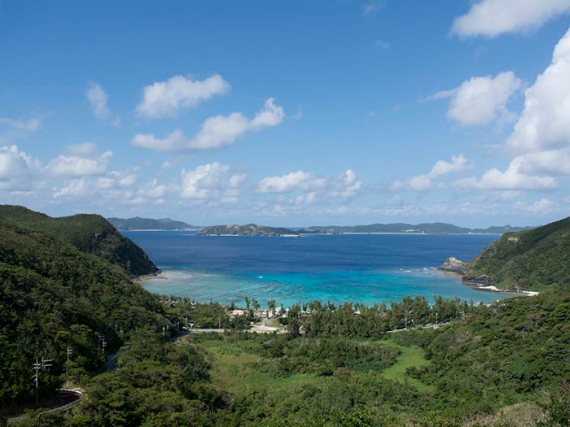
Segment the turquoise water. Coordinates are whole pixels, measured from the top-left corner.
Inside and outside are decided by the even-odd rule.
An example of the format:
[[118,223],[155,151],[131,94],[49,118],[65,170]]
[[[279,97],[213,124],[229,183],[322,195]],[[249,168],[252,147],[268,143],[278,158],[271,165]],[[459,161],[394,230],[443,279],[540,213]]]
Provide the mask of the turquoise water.
[[509,295],[482,291],[462,284],[457,278],[446,276],[435,268],[451,255],[469,261],[485,246],[499,236],[485,235],[463,235],[447,236],[425,235],[368,235],[312,236],[300,239],[240,237],[215,237],[197,236],[188,232],[124,232],[126,236],[138,243],[164,272],[162,276],[145,281],[143,285],[150,291],[162,294],[190,297],[200,302],[217,301],[224,304],[232,302],[242,303],[245,296],[254,297],[264,306],[270,298],[289,307],[292,303],[316,300],[337,302],[350,301],[370,304],[400,300],[405,295],[422,295],[432,301],[437,294],[447,298],[456,297],[469,301],[488,303],[504,298]]

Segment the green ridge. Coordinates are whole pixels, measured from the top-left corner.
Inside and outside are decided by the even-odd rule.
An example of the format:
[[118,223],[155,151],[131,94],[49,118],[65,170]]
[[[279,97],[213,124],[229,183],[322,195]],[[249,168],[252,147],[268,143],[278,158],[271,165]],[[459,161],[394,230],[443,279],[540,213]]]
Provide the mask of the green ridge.
[[32,211],[22,206],[0,205],[0,224],[12,225],[30,230],[39,231],[65,243],[71,244],[80,251],[98,256],[114,264],[121,266],[125,272],[133,276],[137,276],[156,273],[158,269],[142,249],[129,239],[121,235],[106,219],[99,215],[81,214],[67,217],[53,218],[41,213]]
[[464,277],[465,281],[496,286],[501,289],[510,290],[544,290],[557,285],[567,285],[570,280],[570,217],[532,230],[505,234],[498,240],[487,246],[473,261],[468,264],[468,271]]

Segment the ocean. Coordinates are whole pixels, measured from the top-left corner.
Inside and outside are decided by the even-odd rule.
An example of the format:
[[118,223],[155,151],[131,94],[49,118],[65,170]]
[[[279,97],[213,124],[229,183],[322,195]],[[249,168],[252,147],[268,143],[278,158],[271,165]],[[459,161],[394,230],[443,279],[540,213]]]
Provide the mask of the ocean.
[[242,305],[245,296],[256,298],[264,308],[268,300],[273,299],[287,307],[297,302],[321,301],[342,302],[347,301],[363,303],[367,305],[400,300],[406,295],[414,296],[423,295],[431,302],[436,295],[487,304],[509,296],[505,294],[481,291],[465,285],[457,278],[445,275],[436,269],[450,256],[466,261],[472,260],[489,242],[497,239],[499,235],[427,235],[405,234],[319,235],[298,238],[260,237],[221,237],[197,236],[192,231],[130,231],[122,233],[143,248],[163,272],[161,276],[143,281],[143,286],[151,292],[168,295],[187,296],[199,302],[217,301],[223,304],[234,302]]

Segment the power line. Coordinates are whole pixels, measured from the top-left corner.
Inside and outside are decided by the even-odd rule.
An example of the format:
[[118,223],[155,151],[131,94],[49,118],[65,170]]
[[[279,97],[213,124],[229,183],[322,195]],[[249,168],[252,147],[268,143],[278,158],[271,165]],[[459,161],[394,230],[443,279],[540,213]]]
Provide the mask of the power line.
[[33,368],[35,371],[35,376],[34,380],[36,389],[36,406],[40,405],[39,404],[39,370],[42,369],[42,370],[52,366],[51,362],[53,361],[50,359],[44,359],[44,357],[43,356],[40,363],[38,359],[37,358],[35,363],[33,363]]

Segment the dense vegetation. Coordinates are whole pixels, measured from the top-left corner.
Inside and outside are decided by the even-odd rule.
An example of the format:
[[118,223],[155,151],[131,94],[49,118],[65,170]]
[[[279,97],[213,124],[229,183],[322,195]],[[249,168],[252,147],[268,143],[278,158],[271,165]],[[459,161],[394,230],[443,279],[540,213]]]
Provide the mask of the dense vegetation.
[[201,235],[227,235],[250,236],[268,236],[291,235],[299,234],[298,233],[289,229],[283,228],[278,228],[252,224],[248,224],[244,225],[221,225],[206,227],[201,230],[196,234]]
[[[247,331],[249,319],[261,310],[258,300],[246,298],[246,316],[229,317],[227,308],[216,303],[198,304],[190,299],[152,295],[131,280],[120,265],[89,253],[49,233],[0,221],[0,401],[4,412],[34,397],[31,362],[43,356],[53,359],[53,366],[40,372],[40,395],[49,396],[63,383],[84,388],[87,396],[69,411],[58,413],[31,412],[19,425],[26,426],[219,426],[466,426],[570,426],[570,291],[567,274],[538,296],[504,300],[488,306],[437,298],[432,306],[422,296],[370,307],[353,303],[336,304],[316,301],[292,306],[282,320],[283,333],[258,334]],[[224,333],[193,334],[175,342],[173,337],[186,325],[207,328],[224,328]],[[106,352],[120,351],[115,371],[101,373],[105,358],[101,340],[107,344]],[[560,223],[533,244],[541,245],[561,229]],[[73,348],[72,358],[66,363],[66,348]],[[276,301],[267,302],[268,309],[276,310]],[[543,274],[535,280],[546,280]],[[562,262],[565,252],[557,257]]]
[[525,290],[544,290],[557,285],[568,285],[570,274],[570,218],[565,219],[531,230],[505,234],[497,241],[490,244],[469,265],[464,280],[498,286],[502,289]]
[[167,218],[155,220],[155,219],[136,217],[125,219],[111,217],[106,219],[118,230],[180,230],[193,229],[194,227],[184,222],[174,220]]
[[88,215],[84,214],[58,218],[53,218],[41,213],[35,212],[20,206],[0,205],[0,224],[11,225],[21,228],[40,232],[61,241],[72,245],[79,251],[95,255],[121,267],[130,275],[136,276],[154,273],[158,270],[143,250],[129,239],[122,236],[109,222],[99,215]]

